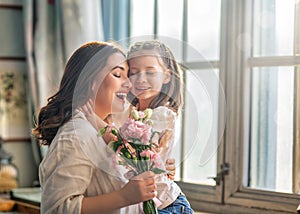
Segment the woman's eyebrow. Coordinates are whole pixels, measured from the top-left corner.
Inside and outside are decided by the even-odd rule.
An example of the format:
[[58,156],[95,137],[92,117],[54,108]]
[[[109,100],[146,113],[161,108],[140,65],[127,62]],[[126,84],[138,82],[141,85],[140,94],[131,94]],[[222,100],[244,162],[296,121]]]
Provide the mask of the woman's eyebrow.
[[118,65],[114,67],[113,66],[112,70],[119,69],[124,70],[126,69],[122,66]]
[[[144,68],[149,69],[154,69],[158,67],[154,66],[147,66]],[[132,69],[138,69],[138,67],[132,66],[129,67]]]

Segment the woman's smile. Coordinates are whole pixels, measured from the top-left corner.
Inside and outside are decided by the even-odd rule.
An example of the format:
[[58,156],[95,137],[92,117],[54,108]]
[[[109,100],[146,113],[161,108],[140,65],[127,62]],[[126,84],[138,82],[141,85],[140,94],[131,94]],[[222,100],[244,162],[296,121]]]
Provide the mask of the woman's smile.
[[116,92],[116,96],[120,101],[121,99],[122,103],[125,103],[128,92]]

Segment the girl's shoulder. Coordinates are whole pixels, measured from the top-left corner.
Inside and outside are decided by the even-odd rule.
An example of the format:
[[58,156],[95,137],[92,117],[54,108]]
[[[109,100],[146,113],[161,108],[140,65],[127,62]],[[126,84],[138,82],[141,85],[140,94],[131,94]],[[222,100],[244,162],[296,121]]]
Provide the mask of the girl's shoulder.
[[175,120],[177,116],[175,112],[171,109],[165,106],[160,106],[158,107],[153,109],[151,119],[173,119]]
[[164,130],[172,130],[174,129],[177,116],[175,112],[169,108],[164,106],[159,106],[161,107],[154,108],[152,112],[151,119],[153,123],[153,129],[160,132]]

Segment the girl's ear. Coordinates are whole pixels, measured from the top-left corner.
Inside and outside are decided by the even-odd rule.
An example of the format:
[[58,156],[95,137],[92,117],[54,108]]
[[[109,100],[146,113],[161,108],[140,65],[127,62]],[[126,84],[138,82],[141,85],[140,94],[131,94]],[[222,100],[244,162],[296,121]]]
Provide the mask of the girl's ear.
[[166,84],[170,82],[171,77],[171,73],[169,69],[165,71],[164,74],[164,78],[163,83]]

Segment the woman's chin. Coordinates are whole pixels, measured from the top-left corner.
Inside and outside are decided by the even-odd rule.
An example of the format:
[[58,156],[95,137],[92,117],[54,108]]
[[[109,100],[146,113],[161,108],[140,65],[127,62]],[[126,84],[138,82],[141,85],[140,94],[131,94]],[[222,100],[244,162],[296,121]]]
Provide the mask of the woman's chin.
[[112,109],[112,113],[120,113],[124,111],[125,110],[124,105],[123,103],[122,105],[114,106]]
[[127,103],[126,99],[122,99],[118,98],[116,99],[114,99],[112,106],[112,113],[119,113],[124,111],[125,110],[125,106]]

